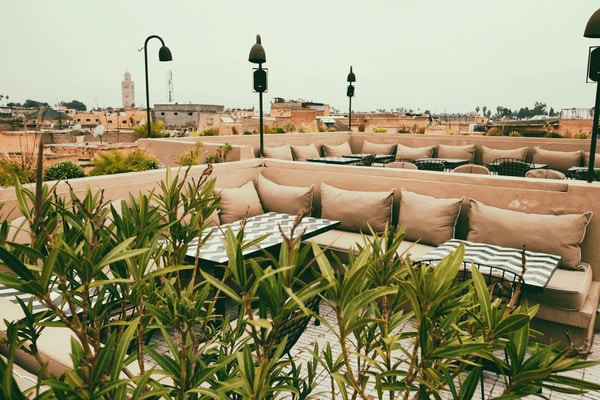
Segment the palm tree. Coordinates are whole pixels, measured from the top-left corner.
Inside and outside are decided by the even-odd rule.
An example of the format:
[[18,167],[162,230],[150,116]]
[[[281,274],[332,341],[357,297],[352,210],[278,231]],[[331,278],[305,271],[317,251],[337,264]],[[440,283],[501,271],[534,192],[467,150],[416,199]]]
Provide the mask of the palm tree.
[[479,112],[480,108],[481,107],[477,106],[475,108],[477,115],[479,115]]
[[483,115],[485,116],[486,115],[487,107],[485,106],[484,105],[482,109],[483,111]]

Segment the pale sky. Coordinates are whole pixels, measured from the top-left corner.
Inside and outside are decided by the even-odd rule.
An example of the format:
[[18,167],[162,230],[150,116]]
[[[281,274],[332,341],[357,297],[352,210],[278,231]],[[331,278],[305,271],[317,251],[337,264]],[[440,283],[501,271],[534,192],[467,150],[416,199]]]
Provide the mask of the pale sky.
[[12,102],[23,102],[28,98],[53,104],[63,101],[80,100],[90,107],[121,107],[121,82],[127,70],[135,83],[135,105],[145,106],[144,56],[139,50],[149,35],[160,35],[173,53],[173,62],[163,63],[158,60],[159,41],[154,39],[148,42],[150,104],[167,102],[167,71],[172,71],[175,103],[223,104],[226,108],[258,108],[258,94],[252,92],[252,64],[248,62],[248,53],[259,33],[266,52],[269,84],[264,99],[266,111],[274,97],[322,102],[346,112],[348,106],[346,77],[352,64],[357,79],[353,111],[366,111],[401,107],[439,112],[466,112],[485,106],[495,111],[498,105],[516,109],[541,101],[555,109],[594,106],[595,84],[586,83],[588,47],[600,45],[600,40],[583,38],[583,32],[588,19],[600,5],[599,0],[454,0],[312,0],[298,1],[276,0],[173,0],[167,1],[141,0],[6,0],[0,8],[0,94],[9,95]]

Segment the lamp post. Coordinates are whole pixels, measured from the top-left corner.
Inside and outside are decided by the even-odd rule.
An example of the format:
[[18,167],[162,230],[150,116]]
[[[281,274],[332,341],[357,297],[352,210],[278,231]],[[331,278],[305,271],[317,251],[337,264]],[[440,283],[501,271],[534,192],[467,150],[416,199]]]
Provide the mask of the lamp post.
[[[598,125],[600,110],[600,86],[597,84],[600,79],[600,47],[596,47],[590,51],[588,61],[588,76],[591,81],[597,82],[593,121],[592,134],[588,167],[588,174],[587,181],[591,183],[594,178],[594,167],[598,130]],[[584,37],[591,38],[600,38],[600,10],[598,8],[590,18],[586,26],[584,33]]]
[[262,68],[262,64],[266,62],[266,58],[265,51],[261,43],[261,38],[258,33],[256,36],[256,42],[251,48],[248,59],[250,63],[258,64],[258,68],[254,70],[253,81],[254,91],[259,93],[259,130],[260,142],[259,153],[260,157],[263,157],[264,142],[263,141],[263,102],[262,95],[267,89],[267,70]]
[[352,105],[351,107],[352,98],[354,95],[354,87],[351,83],[356,81],[356,79],[355,75],[352,71],[352,66],[350,66],[350,71],[347,77],[347,81],[349,84],[347,88],[347,95],[349,99],[349,118],[348,116],[349,122],[349,131],[351,131],[351,123]]
[[143,49],[144,50],[145,70],[146,99],[147,117],[147,134],[150,139],[151,135],[151,129],[150,110],[149,91],[148,70],[147,47],[148,41],[153,38],[159,39],[162,45],[159,51],[159,61],[164,62],[168,61],[172,61],[172,56],[171,52],[169,48],[165,46],[163,39],[156,35],[150,35],[145,41]]

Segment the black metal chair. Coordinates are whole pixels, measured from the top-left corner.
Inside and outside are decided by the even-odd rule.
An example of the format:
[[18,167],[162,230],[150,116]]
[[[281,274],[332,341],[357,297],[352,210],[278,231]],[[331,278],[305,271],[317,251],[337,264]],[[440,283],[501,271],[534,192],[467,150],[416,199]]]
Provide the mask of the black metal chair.
[[[298,340],[306,328],[312,316],[304,314],[304,312],[299,308],[293,310],[287,315],[280,320],[273,321],[273,327],[274,331],[270,341],[272,342],[272,352],[287,335],[287,341],[283,353],[288,355],[291,358],[290,352],[294,345]],[[304,305],[308,309],[318,314],[319,306],[321,298],[318,296],[314,296],[307,300]]]
[[441,160],[433,159],[426,159],[424,160],[418,160],[414,161],[414,163],[417,167],[419,170],[438,171],[443,171],[446,169],[446,165],[445,161]]
[[514,158],[500,158],[495,160],[490,164],[488,165],[489,169],[499,175],[521,177],[525,177],[526,174],[531,168],[530,164],[520,159]]

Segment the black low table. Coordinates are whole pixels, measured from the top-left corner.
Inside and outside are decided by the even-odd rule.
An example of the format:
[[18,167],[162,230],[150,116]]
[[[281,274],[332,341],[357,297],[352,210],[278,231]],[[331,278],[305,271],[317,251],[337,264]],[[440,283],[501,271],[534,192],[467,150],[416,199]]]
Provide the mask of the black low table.
[[[280,245],[283,241],[279,226],[287,236],[291,236],[291,228],[296,218],[294,215],[272,212],[263,214],[248,218],[244,230],[244,240],[249,241],[257,239],[265,234],[269,234],[266,238],[256,245],[245,249],[243,253],[243,257],[250,257],[259,254],[264,250]],[[211,235],[207,241],[201,247],[199,253],[199,260],[217,264],[223,264],[229,260],[225,249],[223,233],[230,227],[236,235],[241,227],[241,220],[233,223],[213,227],[205,231],[204,235]],[[295,235],[301,234],[304,240],[339,226],[341,222],[311,217],[304,217],[295,231]],[[194,243],[189,246],[186,256],[194,259],[198,248]]]
[[317,162],[329,164],[333,164],[346,165],[354,164],[360,162],[360,159],[351,158],[343,157],[321,157],[317,158],[310,158],[305,161],[313,162]]
[[359,160],[359,161],[367,157],[372,157],[372,162],[384,163],[392,161],[395,159],[395,155],[391,154],[380,154],[362,153],[358,153],[360,154],[355,154],[345,155],[342,157],[347,158],[353,158]]
[[[481,243],[472,242],[456,239],[451,239],[438,247],[422,256],[416,261],[426,263],[437,262],[458,248],[459,244],[464,244],[465,248],[464,262],[470,268],[471,263],[477,266],[483,274],[498,278],[503,274],[503,278],[515,283],[521,273],[522,250]],[[539,290],[545,287],[559,264],[562,257],[545,253],[525,251],[526,271],[523,277],[523,282],[526,287]]]

